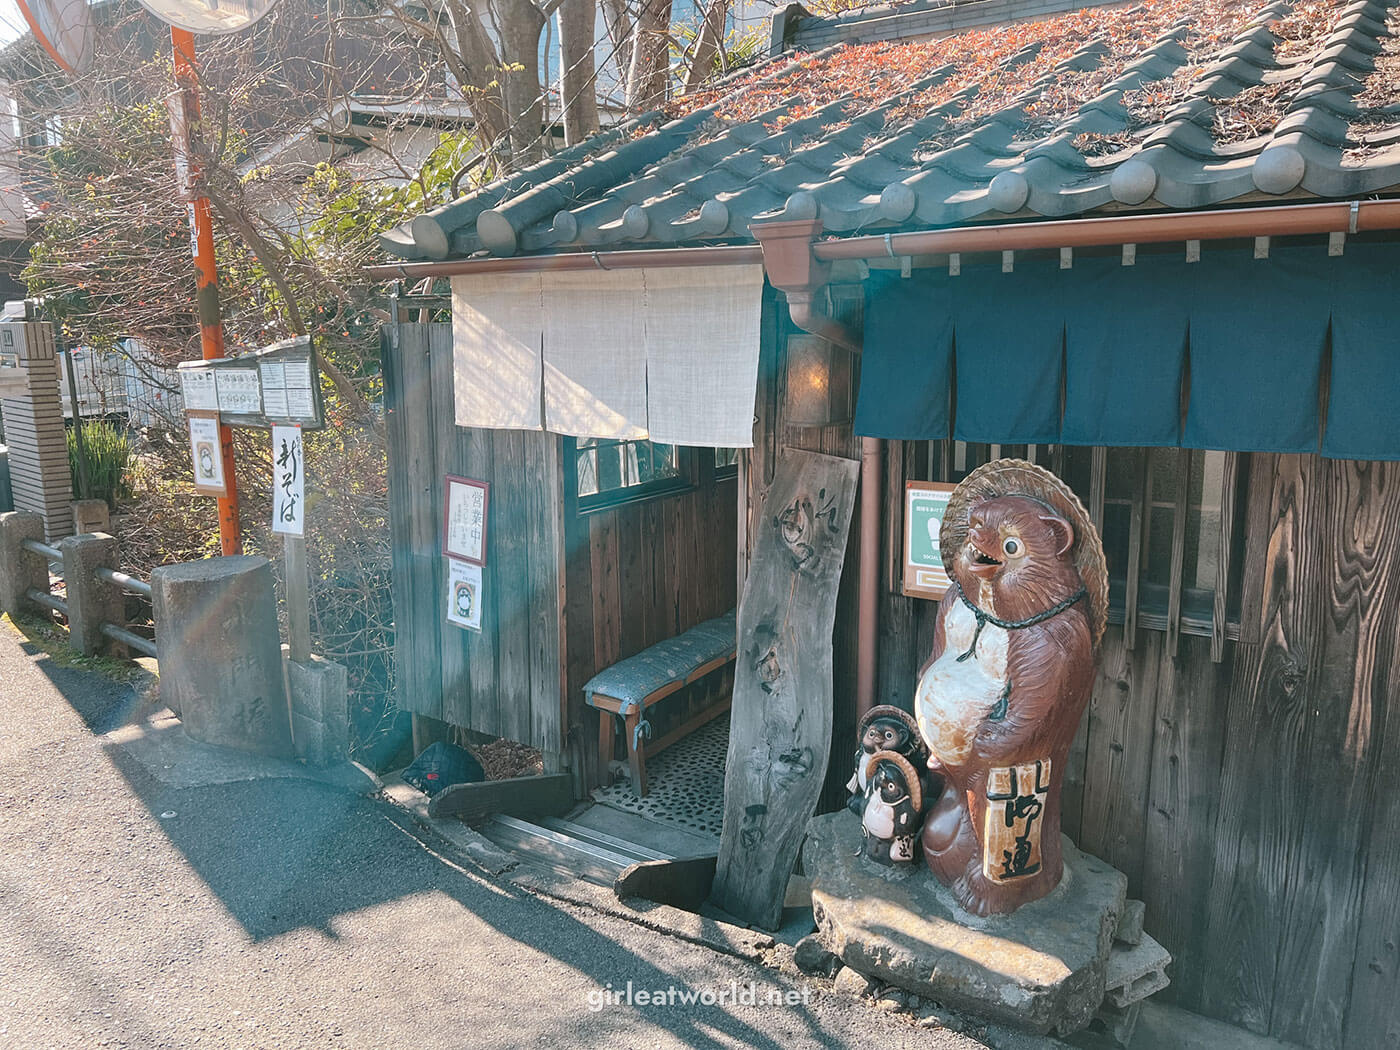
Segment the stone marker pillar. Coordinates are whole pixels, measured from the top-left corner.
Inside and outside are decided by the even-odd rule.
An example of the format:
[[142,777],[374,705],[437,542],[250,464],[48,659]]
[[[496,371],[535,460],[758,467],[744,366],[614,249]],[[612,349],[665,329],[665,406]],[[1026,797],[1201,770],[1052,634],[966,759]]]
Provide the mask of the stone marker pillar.
[[48,562],[41,556],[23,548],[22,543],[25,539],[44,542],[44,520],[40,514],[28,512],[0,512],[0,610],[12,616],[37,611],[38,607],[25,596],[29,589],[48,590]]
[[105,500],[98,499],[94,500],[75,500],[72,505],[75,534],[91,533],[107,533],[110,529],[110,510]]
[[283,681],[279,632],[271,567],[265,557],[231,556],[156,568],[151,576],[162,699],[180,713],[187,733],[204,742],[280,757],[292,757],[291,732]]
[[125,627],[125,600],[121,590],[108,582],[98,579],[96,568],[116,568],[117,542],[111,535],[99,532],[64,538],[58,545],[64,556],[64,574],[67,596],[70,643],[85,655],[94,655],[115,645],[101,633],[102,621]]
[[7,322],[0,326],[0,349],[17,355],[23,366],[25,393],[0,400],[0,411],[4,414],[14,504],[17,509],[42,514],[48,543],[73,533],[71,477],[59,387],[53,325],[47,322]]
[[307,662],[287,660],[286,666],[293,737],[296,755],[312,766],[323,767],[347,761],[349,757],[348,675],[346,667],[313,654]]

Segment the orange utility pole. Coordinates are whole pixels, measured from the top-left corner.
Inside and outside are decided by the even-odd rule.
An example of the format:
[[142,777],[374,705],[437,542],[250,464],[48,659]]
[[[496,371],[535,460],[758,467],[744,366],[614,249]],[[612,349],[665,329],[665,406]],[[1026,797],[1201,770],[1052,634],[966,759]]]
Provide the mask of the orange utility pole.
[[[214,248],[211,207],[208,197],[199,190],[197,163],[190,148],[191,126],[199,120],[200,114],[193,33],[172,26],[171,35],[176,79],[183,96],[184,119],[176,129],[176,136],[184,136],[184,141],[175,141],[177,172],[192,190],[187,198],[191,235],[191,246],[196,275],[198,316],[200,321],[202,358],[206,360],[223,358],[224,347]],[[235,555],[241,553],[241,536],[231,427],[221,422],[219,428],[226,493],[217,500],[222,555]]]

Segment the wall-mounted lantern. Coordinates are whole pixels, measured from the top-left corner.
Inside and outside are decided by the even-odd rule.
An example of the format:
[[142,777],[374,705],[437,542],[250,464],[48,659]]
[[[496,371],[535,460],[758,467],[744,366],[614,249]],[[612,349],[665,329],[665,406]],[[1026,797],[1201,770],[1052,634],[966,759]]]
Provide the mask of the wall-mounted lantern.
[[853,418],[854,386],[852,378],[854,354],[845,349],[814,335],[790,335],[787,341],[787,364],[784,397],[784,416],[787,426],[818,427],[849,423]]

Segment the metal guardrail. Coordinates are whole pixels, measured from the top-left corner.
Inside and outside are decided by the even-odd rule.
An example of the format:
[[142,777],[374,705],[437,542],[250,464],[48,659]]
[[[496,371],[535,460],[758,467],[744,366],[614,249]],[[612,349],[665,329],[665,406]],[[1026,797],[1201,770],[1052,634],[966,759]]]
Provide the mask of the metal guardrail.
[[30,588],[26,593],[27,597],[36,604],[58,612],[64,615],[68,615],[68,606],[67,602],[54,596],[51,592],[38,590],[37,588]]
[[103,635],[125,645],[150,657],[155,658],[157,654],[156,646],[153,641],[141,637],[120,627],[105,622],[100,625],[100,629]]
[[150,583],[142,581],[122,572],[104,567],[98,567],[95,571],[96,577],[125,591],[149,598],[153,597]]
[[52,561],[63,561],[62,552],[56,548],[34,540],[27,539],[22,541],[22,545],[25,549],[42,556]]

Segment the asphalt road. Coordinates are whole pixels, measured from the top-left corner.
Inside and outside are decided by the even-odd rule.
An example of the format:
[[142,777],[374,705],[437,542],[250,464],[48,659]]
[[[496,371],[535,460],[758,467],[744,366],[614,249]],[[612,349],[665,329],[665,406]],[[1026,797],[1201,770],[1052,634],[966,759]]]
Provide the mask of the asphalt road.
[[[137,706],[132,690],[85,672],[59,668],[0,621],[0,1032],[0,1048],[355,1048],[420,1050],[462,1047],[866,1047],[950,1050],[982,1045],[950,1032],[919,1029],[912,1021],[610,916],[534,897],[425,845],[401,812],[386,802],[268,768],[256,779],[237,761],[207,784],[173,759],[179,749],[133,749],[104,734],[132,718]],[[635,991],[674,989],[675,1004],[639,1006]],[[737,987],[758,1004],[705,1003]],[[608,987],[623,991],[631,981],[634,1005],[604,1001]],[[797,1005],[766,1005],[772,993],[799,999]],[[684,1005],[687,991],[703,1001]]]

